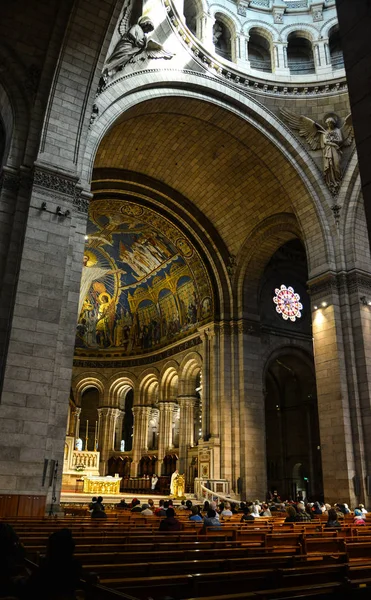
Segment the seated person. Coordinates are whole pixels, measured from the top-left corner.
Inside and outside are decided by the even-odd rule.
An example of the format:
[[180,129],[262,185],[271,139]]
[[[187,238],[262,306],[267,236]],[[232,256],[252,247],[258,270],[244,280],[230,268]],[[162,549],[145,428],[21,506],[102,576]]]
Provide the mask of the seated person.
[[233,514],[231,508],[231,506],[229,502],[226,502],[223,511],[221,512],[221,516],[226,517],[231,517]]
[[203,520],[202,516],[199,514],[199,510],[198,506],[193,506],[192,509],[192,513],[189,517],[190,522],[191,521],[198,522],[202,522]]
[[116,508],[123,509],[124,509],[128,508],[128,504],[126,503],[125,498],[122,498],[118,504],[117,503]]
[[45,558],[41,561],[39,569],[32,574],[26,588],[25,598],[36,598],[40,600],[74,599],[76,590],[80,588],[80,580],[82,576],[82,566],[80,561],[73,557],[75,545],[70,529],[62,529],[50,535],[47,547],[47,552]]
[[296,522],[297,513],[295,509],[292,505],[290,505],[286,507],[286,511],[287,515],[285,521],[286,522]]
[[24,583],[26,583],[28,576],[24,562],[25,554],[24,548],[12,526],[1,521],[0,526],[0,549],[1,554],[0,567],[0,598],[18,596],[18,592],[20,592]]
[[366,525],[365,518],[363,514],[360,509],[355,509],[354,512],[354,520],[353,522],[357,525],[362,525],[362,526]]
[[[254,516],[252,515],[250,509],[246,505],[243,511],[243,515],[241,517],[240,522],[254,522]],[[250,508],[252,508],[251,506]]]
[[89,510],[91,513],[97,501],[97,497],[93,497],[91,503],[89,505]]
[[140,503],[140,502],[138,499],[134,498],[131,503],[132,507],[130,511],[131,512],[141,512],[142,510]]
[[159,507],[156,509],[154,514],[161,517],[164,516],[166,516],[166,510],[169,506],[168,501],[165,509],[165,505],[164,507],[165,501],[162,499],[160,499],[159,503]]
[[216,511],[212,509],[208,509],[207,516],[204,517],[204,527],[214,527],[221,528],[221,524],[219,520],[219,519],[216,518]]
[[153,512],[152,511],[147,503],[143,503],[141,507],[141,514],[144,516],[153,516]]
[[159,531],[179,531],[183,528],[179,520],[175,518],[175,512],[173,508],[169,507],[166,511],[166,517],[160,522]]
[[103,502],[98,500],[102,497],[99,497],[97,501],[93,506],[93,508],[91,511],[91,517],[94,518],[107,518],[104,507]]
[[325,522],[325,527],[330,527],[341,528],[341,525],[338,520],[337,516],[337,512],[334,508],[330,508],[328,511],[328,519],[326,523]]

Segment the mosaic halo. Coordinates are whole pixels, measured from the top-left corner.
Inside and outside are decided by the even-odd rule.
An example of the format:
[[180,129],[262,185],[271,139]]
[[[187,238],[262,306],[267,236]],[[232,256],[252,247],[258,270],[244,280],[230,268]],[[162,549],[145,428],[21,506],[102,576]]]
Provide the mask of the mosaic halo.
[[286,287],[283,283],[280,287],[275,289],[275,296],[273,297],[273,301],[275,304],[277,313],[281,314],[282,318],[286,320],[290,319],[293,323],[302,316],[301,311],[303,309],[303,305],[300,301],[300,296],[294,290],[291,286]]

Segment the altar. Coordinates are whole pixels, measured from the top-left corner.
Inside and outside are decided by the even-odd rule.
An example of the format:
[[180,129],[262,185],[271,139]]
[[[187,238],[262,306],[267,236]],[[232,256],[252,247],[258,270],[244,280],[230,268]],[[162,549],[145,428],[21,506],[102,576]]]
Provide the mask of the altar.
[[102,495],[103,494],[120,494],[120,489],[121,477],[101,476],[87,476],[83,478],[83,492],[85,493]]

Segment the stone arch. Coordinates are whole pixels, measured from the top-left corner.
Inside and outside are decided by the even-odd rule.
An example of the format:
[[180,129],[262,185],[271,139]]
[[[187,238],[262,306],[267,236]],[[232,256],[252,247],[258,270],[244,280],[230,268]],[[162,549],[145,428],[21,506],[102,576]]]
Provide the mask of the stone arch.
[[280,37],[279,31],[269,23],[264,22],[259,20],[247,20],[243,25],[243,31],[249,36],[251,29],[256,29],[265,38],[272,43],[274,41],[279,41]]
[[150,372],[146,371],[142,373],[140,381],[138,386],[139,390],[139,395],[138,404],[150,406],[157,403],[158,398],[159,378],[159,374],[157,370],[150,369]]
[[301,23],[299,24],[295,24],[289,25],[285,27],[281,30],[281,38],[283,42],[287,42],[290,35],[294,34],[298,37],[303,37],[312,43],[318,39],[319,39],[319,34],[318,29],[314,26],[307,24]]
[[[333,269],[335,265],[333,245],[325,213],[331,214],[329,208],[332,202],[329,193],[321,183],[318,170],[311,158],[303,152],[303,147],[288,128],[273,115],[261,107],[253,100],[235,89],[227,90],[231,101],[225,102],[225,85],[210,78],[210,85],[206,90],[198,76],[190,75],[186,78],[180,73],[172,73],[172,87],[157,89],[157,83],[154,79],[152,86],[146,78],[147,87],[146,91],[142,90],[139,80],[135,82],[135,76],[125,82],[133,89],[130,98],[120,95],[119,80],[109,87],[109,97],[108,104],[96,121],[91,131],[84,162],[84,180],[90,180],[94,157],[103,137],[121,115],[131,108],[149,99],[165,98],[173,98],[179,95],[176,89],[180,83],[185,86],[182,90],[182,99],[195,99],[211,103],[213,106],[223,108],[241,118],[269,140],[282,155],[282,160],[286,159],[285,169],[293,169],[300,178],[303,186],[300,191],[296,186],[290,186],[287,190],[287,196],[300,222],[310,249],[308,260],[311,273],[321,268],[317,260],[313,260],[315,256],[327,256]],[[300,214],[305,205],[305,216]],[[312,208],[308,212],[308,200]]]
[[370,255],[367,226],[364,214],[364,208],[359,170],[357,153],[354,151],[348,165],[338,196],[337,205],[341,207],[339,217],[339,226],[343,243],[347,243],[347,247],[342,247],[342,258],[347,269],[358,268],[366,272],[370,272]]
[[285,353],[288,353],[301,359],[311,370],[314,376],[315,373],[313,357],[308,350],[308,347],[301,340],[293,340],[289,345],[287,342],[283,343],[281,341],[277,341],[273,349],[271,345],[262,354],[262,383],[264,383],[269,365],[277,358]]
[[107,388],[108,392],[107,395],[106,402],[109,406],[116,407],[123,409],[125,404],[125,398],[127,394],[130,389],[135,390],[136,387],[135,382],[135,378],[130,374],[115,374],[107,383]]
[[5,44],[0,49],[0,61],[2,68],[0,75],[0,115],[3,121],[6,138],[4,157],[3,163],[11,167],[18,167],[23,164],[30,118],[30,109],[26,92],[19,83],[27,79],[24,67],[19,63],[14,54],[9,51]]
[[178,379],[178,365],[175,366],[174,361],[170,361],[172,362],[166,364],[161,372],[160,378],[159,393],[159,400],[164,401],[168,401],[173,400],[177,397]]
[[337,17],[334,17],[323,24],[320,30],[320,38],[328,38],[330,32],[333,27],[338,26],[338,21]]
[[249,31],[248,52],[248,56],[251,68],[263,71],[272,72],[272,61],[273,39],[271,31],[262,27],[250,27]]
[[294,215],[286,214],[279,214],[271,217],[260,224],[246,241],[237,260],[236,282],[237,302],[237,310],[239,318],[246,317],[253,314],[257,315],[257,296],[260,279],[265,266],[271,257],[278,248],[291,239],[298,238],[302,240],[305,244],[299,225]]
[[215,7],[216,9],[213,15],[215,20],[213,28],[213,37],[215,52],[220,56],[226,60],[235,61],[235,51],[234,42],[237,29],[238,31],[235,15],[230,14],[226,14],[226,10],[223,6],[223,11],[219,11],[219,7]]
[[72,383],[72,387],[74,391],[74,395],[76,399],[76,403],[79,407],[81,404],[81,397],[84,392],[88,389],[92,387],[96,388],[99,392],[100,397],[100,401],[103,401],[104,396],[105,384],[105,379],[103,375],[95,372],[85,372],[74,379]]
[[196,352],[189,352],[183,359],[179,367],[179,384],[178,395],[195,395],[196,381],[197,377],[201,370],[202,366],[202,358],[200,354]]

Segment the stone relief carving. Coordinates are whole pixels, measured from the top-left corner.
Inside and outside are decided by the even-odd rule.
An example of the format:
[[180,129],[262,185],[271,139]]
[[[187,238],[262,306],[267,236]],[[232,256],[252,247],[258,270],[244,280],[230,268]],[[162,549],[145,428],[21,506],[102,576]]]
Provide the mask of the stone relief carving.
[[127,64],[150,59],[170,59],[175,55],[163,49],[163,46],[148,35],[150,32],[154,31],[155,27],[153,22],[148,16],[144,15],[140,17],[135,25],[129,27],[133,4],[132,0],[127,0],[118,28],[120,38],[113,51],[107,59],[98,90],[102,90],[115,73],[124,69]]
[[342,126],[340,126],[338,116],[332,113],[325,115],[324,120],[324,125],[316,122],[308,117],[297,115],[285,109],[281,109],[281,113],[284,119],[289,125],[293,129],[298,131],[300,136],[304,137],[311,150],[316,150],[321,149],[323,157],[323,173],[325,182],[331,193],[335,196],[338,192],[342,179],[341,159],[343,147],[350,146],[354,138],[354,134],[351,113],[346,117]]

